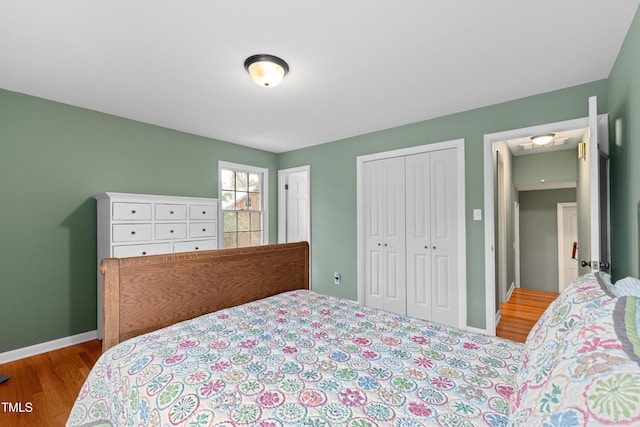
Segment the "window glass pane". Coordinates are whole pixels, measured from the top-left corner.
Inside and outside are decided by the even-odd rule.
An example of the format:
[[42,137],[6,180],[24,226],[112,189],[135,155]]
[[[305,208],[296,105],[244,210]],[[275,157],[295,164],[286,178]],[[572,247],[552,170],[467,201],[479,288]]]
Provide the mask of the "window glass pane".
[[248,191],[256,192],[260,192],[261,190],[261,174],[250,173],[249,175],[248,182]]
[[235,203],[235,192],[233,191],[227,191],[223,190],[222,192],[221,199],[222,208],[225,209],[234,209],[233,207]]
[[237,243],[238,247],[244,247],[251,246],[251,242],[250,239],[251,237],[249,232],[238,232],[237,235]]
[[233,248],[237,247],[237,233],[233,232],[231,233],[224,233],[224,247],[227,248]]
[[248,173],[236,171],[236,191],[248,191]]
[[259,231],[262,229],[261,224],[261,212],[251,212],[250,215],[250,229],[253,231]]
[[254,210],[261,210],[260,195],[260,193],[255,192],[253,193],[249,193],[249,197],[250,205],[249,209]]
[[227,211],[223,213],[224,219],[223,231],[226,232],[235,232],[237,229],[237,214],[234,210],[229,212]]
[[250,213],[248,212],[238,212],[238,231],[247,231],[251,228],[249,228],[250,222]]
[[237,193],[236,191],[236,200],[234,209],[239,210],[246,210],[248,205],[248,193],[246,192],[242,192],[238,191]]
[[222,190],[234,190],[235,178],[235,172],[231,170],[222,169],[221,174],[221,186]]
[[259,232],[251,232],[251,246],[256,246],[261,245],[261,237],[262,233],[258,231]]

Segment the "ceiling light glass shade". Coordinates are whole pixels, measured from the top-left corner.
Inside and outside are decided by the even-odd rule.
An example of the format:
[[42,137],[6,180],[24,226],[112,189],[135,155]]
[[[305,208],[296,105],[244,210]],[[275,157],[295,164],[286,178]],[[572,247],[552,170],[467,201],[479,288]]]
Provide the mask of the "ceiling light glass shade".
[[244,66],[254,81],[259,85],[265,87],[274,87],[280,83],[289,70],[288,64],[283,60],[277,57],[270,55],[261,54],[252,56],[245,60]]
[[550,133],[549,134],[539,135],[531,137],[532,142],[537,145],[542,146],[540,145],[545,145],[551,142],[556,134]]

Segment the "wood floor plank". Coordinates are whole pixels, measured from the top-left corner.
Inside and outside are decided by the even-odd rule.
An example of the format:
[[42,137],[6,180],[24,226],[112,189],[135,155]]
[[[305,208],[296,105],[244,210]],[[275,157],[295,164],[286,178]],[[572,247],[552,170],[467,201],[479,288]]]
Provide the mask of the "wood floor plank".
[[500,320],[496,328],[496,335],[505,338],[520,342],[525,342],[530,331],[549,305],[558,297],[559,293],[545,291],[541,291],[523,288],[516,288],[507,302],[500,305]]
[[0,426],[30,427],[35,426],[64,426],[80,389],[93,366],[101,354],[101,342],[97,340],[88,342],[0,365],[0,373],[13,375],[8,381],[0,385],[0,402],[8,402],[0,406]]

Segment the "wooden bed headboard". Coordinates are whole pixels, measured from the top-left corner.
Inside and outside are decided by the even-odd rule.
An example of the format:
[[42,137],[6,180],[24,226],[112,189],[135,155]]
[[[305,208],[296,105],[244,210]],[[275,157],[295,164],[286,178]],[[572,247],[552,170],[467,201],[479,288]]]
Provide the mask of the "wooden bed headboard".
[[101,262],[100,269],[104,278],[103,301],[103,351],[129,338],[205,314],[296,289],[309,289],[309,247],[307,242],[301,242],[244,248],[125,258],[108,258]]

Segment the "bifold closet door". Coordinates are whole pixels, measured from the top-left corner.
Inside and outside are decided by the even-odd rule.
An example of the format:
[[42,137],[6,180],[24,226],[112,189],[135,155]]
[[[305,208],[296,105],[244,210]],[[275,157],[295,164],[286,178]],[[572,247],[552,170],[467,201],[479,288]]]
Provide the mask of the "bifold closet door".
[[456,151],[451,149],[406,156],[406,245],[407,315],[453,325],[458,325],[458,276],[457,245],[458,236],[457,213],[457,190]]
[[379,308],[401,314],[406,314],[406,274],[405,251],[405,185],[404,156],[367,162],[363,163],[364,195],[364,211],[365,281],[367,288],[365,294],[367,306]]

